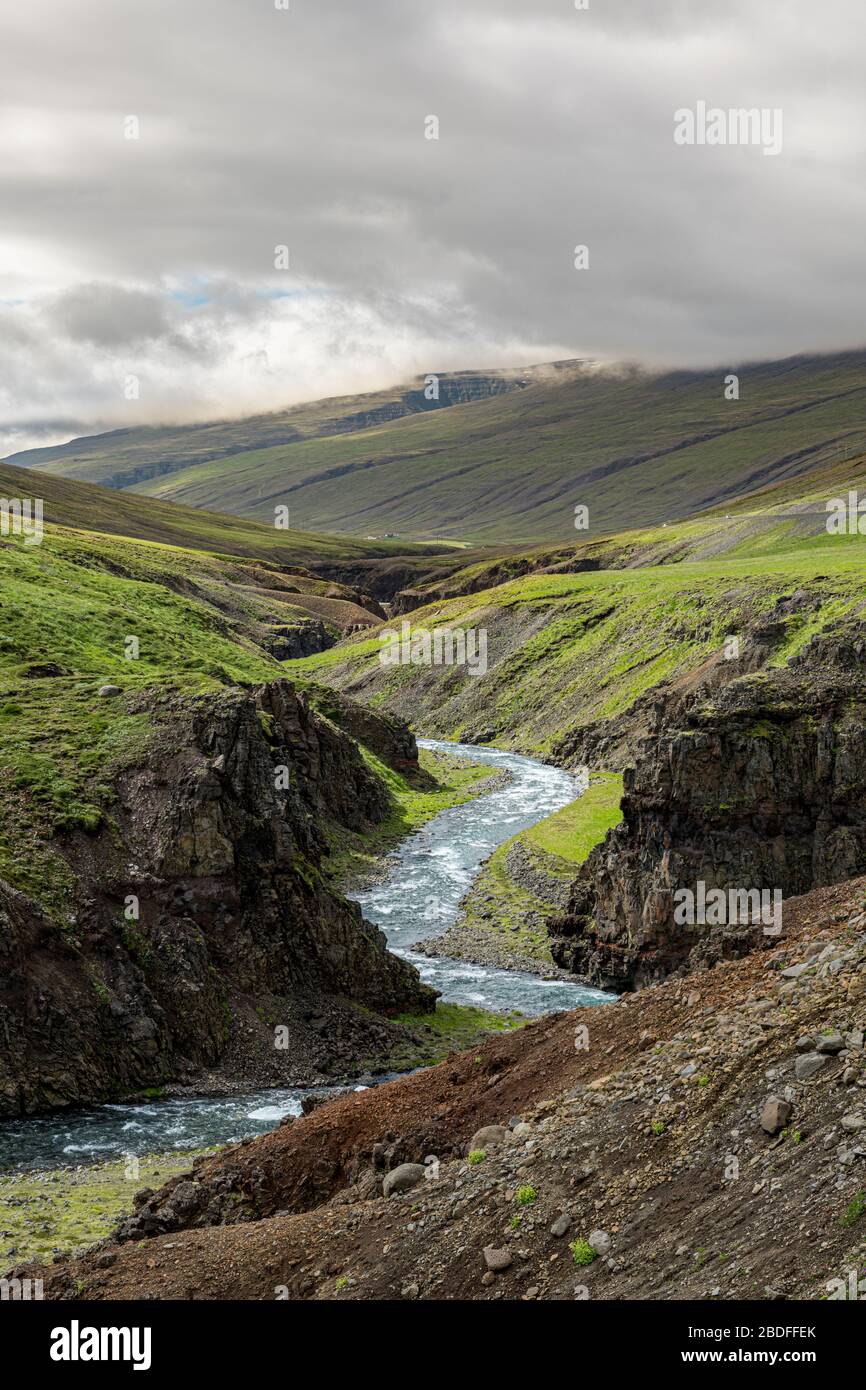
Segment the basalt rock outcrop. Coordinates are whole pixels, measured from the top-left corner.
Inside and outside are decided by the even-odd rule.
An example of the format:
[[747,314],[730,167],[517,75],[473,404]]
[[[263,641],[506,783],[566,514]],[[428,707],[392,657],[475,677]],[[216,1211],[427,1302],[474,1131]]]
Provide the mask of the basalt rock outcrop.
[[866,871],[866,626],[851,624],[812,641],[788,668],[745,676],[720,690],[713,701],[693,705],[675,728],[662,728],[641,742],[635,766],[624,771],[623,822],[593,851],[573,887],[567,910],[551,920],[552,954],[558,964],[608,988],[630,989],[777,941],[779,924],[767,910],[762,915],[729,908],[705,914],[705,921],[684,920],[690,905],[681,890],[709,894],[711,889],[763,891],[769,906],[776,891],[784,898],[851,878]]
[[[246,1045],[258,1054],[266,1081],[313,1078],[381,1043],[384,1014],[431,1009],[435,998],[413,968],[387,951],[384,935],[329,886],[322,872],[326,822],[364,831],[391,809],[385,785],[369,770],[352,738],[321,715],[285,680],[252,690],[230,690],[192,698],[167,693],[129,697],[129,711],[150,715],[154,733],[145,753],[115,778],[104,824],[97,834],[70,834],[57,841],[75,882],[62,923],[25,895],[0,883],[0,1116],[113,1098],[218,1066],[237,1045],[238,1019],[249,1019],[260,1031]],[[415,740],[391,717],[377,732],[381,747],[411,761]],[[282,1047],[275,1046],[275,1030],[283,1024]],[[376,718],[364,711],[365,728]]]

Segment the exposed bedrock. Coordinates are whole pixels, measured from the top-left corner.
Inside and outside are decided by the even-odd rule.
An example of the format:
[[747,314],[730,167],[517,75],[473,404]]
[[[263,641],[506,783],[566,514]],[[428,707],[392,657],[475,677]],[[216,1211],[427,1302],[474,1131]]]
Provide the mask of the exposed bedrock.
[[552,952],[557,963],[602,985],[628,989],[775,941],[773,920],[747,921],[741,908],[733,921],[681,922],[686,901],[676,890],[743,889],[793,895],[862,874],[866,868],[866,698],[863,685],[866,633],[859,623],[813,641],[788,668],[743,677],[717,692],[715,700],[686,710],[679,727],[663,729],[642,740],[634,766],[624,773],[623,821],[590,856],[572,890],[568,908],[551,922]]
[[[142,695],[129,702],[153,716],[154,736],[139,762],[117,775],[101,831],[59,837],[57,846],[76,876],[65,922],[48,916],[32,899],[0,884],[0,1116],[110,1098],[211,1067],[225,1055],[239,1013],[290,1026],[291,1044],[281,1057],[287,1073],[327,1069],[341,1049],[371,1048],[382,1025],[367,1014],[432,1008],[434,997],[413,968],[388,952],[383,934],[329,886],[322,874],[327,820],[361,831],[386,815],[390,805],[385,785],[370,771],[351,737],[315,711],[287,680],[248,691],[224,691],[197,697]],[[392,717],[373,730],[376,717],[366,710],[358,718],[389,760],[411,762],[416,747],[408,730]]]

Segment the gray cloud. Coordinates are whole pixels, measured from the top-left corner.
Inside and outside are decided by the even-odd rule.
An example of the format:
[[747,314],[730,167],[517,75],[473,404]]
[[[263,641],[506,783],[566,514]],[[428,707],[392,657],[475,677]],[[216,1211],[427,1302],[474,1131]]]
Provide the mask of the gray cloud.
[[[265,0],[157,0],[121,7],[113,0],[73,0],[61,26],[31,5],[4,19],[0,173],[3,195],[0,289],[0,449],[18,447],[34,423],[76,419],[82,428],[275,407],[312,395],[373,387],[413,371],[574,355],[669,364],[723,363],[863,343],[866,127],[862,78],[866,14],[857,0],[730,0],[723,8],[674,0],[592,0],[586,12],[563,0],[293,0],[287,13]],[[672,113],[700,100],[712,105],[782,108],[785,145],[774,159],[754,147],[677,147]],[[129,371],[141,376],[141,400],[126,402],[121,383]],[[590,247],[590,270],[574,271],[573,247]],[[274,269],[274,247],[290,246],[290,270]],[[424,140],[424,119],[436,114],[440,140]],[[124,119],[140,121],[140,139],[124,139]]]

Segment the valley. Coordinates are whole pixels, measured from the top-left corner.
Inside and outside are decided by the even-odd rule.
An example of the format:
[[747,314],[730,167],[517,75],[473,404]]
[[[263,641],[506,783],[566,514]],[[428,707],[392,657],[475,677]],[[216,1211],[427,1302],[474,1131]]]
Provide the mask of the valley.
[[[534,544],[457,547],[424,539],[302,533],[6,464],[2,484],[13,495],[44,492],[45,537],[35,546],[12,534],[0,540],[0,732],[3,737],[0,1092],[13,1277],[42,1277],[50,1298],[118,1298],[135,1283],[157,1297],[214,1297],[218,1270],[232,1262],[232,1298],[617,1298],[646,1297],[818,1296],[815,1288],[862,1258],[863,982],[864,758],[862,569],[866,536],[827,525],[827,504],[863,481],[866,457],[826,458],[817,434],[815,453],[728,501],[670,521]],[[705,893],[765,891],[781,898],[781,934],[748,920],[685,920],[676,905],[697,883]],[[753,1251],[782,1210],[821,1250],[809,1268],[795,1253],[774,1278]],[[562,382],[529,382],[439,411],[444,422],[563,388]],[[746,1243],[724,1195],[730,1153],[747,1167]],[[400,1234],[393,1259],[372,1260],[371,1232]],[[770,1099],[797,1127],[764,1128]],[[103,1166],[155,1171],[148,1188]]]

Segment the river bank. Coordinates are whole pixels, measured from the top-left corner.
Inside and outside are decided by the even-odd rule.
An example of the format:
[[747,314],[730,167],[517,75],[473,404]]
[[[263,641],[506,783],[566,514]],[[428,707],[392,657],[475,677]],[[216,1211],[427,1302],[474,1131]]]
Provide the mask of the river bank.
[[[181,1165],[205,1147],[250,1139],[300,1115],[305,1097],[340,1087],[372,1086],[396,1073],[429,1066],[522,1024],[528,1015],[608,998],[571,980],[562,981],[555,992],[540,978],[440,960],[434,970],[452,972],[435,1014],[397,1016],[388,1021],[388,1048],[379,1054],[357,1055],[355,1069],[334,1077],[313,1073],[296,1086],[273,1086],[257,1043],[266,1020],[236,1019],[231,1064],[127,1103],[10,1122],[0,1128],[0,1167],[28,1166],[31,1175],[17,1179],[29,1187],[22,1207],[12,1183],[0,1197],[0,1229],[10,1230],[12,1244],[22,1238],[18,1222],[2,1222],[7,1198],[13,1210],[46,1214],[45,1237],[65,1240],[72,1229],[77,1241],[84,1231],[93,1239],[103,1233],[102,1173],[94,1169],[95,1206],[89,1196],[90,1183],[77,1174],[69,1195],[68,1164],[109,1160],[134,1173],[158,1150],[173,1149]],[[412,830],[371,874],[371,861],[382,843],[343,842],[342,873],[356,872],[352,893],[368,917],[383,928],[391,947],[416,963],[422,959],[412,946],[410,923],[430,930],[430,907],[438,923],[446,927],[491,845],[569,802],[578,790],[571,775],[498,750],[424,742],[420,757],[431,784],[398,798],[394,819]],[[112,1214],[129,1209],[134,1191],[145,1183],[113,1173]],[[248,1070],[239,1064],[245,1045],[253,1066]],[[79,1212],[72,1224],[64,1217]]]
[[[142,1297],[190,1299],[457,1300],[816,1299],[866,1273],[863,1117],[866,1081],[866,950],[863,879],[786,901],[786,936],[751,954],[627,996],[615,1005],[534,1019],[526,1028],[387,1086],[342,1098],[262,1138],[199,1163],[191,1176],[148,1199],[118,1236],[83,1259],[19,1273],[44,1278],[47,1298],[97,1300]],[[384,1188],[401,1164],[413,1165],[410,1190]],[[802,1063],[805,1040],[834,1039]],[[439,1164],[425,1181],[423,1159],[432,1154]]]
[[385,878],[352,895],[367,918],[384,930],[390,949],[417,967],[425,984],[433,985],[448,1002],[469,1004],[496,1011],[518,1011],[530,1016],[607,1000],[610,996],[585,985],[577,977],[551,969],[544,978],[533,961],[529,971],[442,954],[428,955],[430,945],[451,930],[460,917],[461,905],[487,860],[502,845],[579,801],[587,782],[572,773],[526,757],[484,745],[453,744],[439,740],[418,739],[419,749],[470,758],[509,777],[504,785],[498,780],[481,801],[459,806],[428,822],[418,834],[405,840],[391,860]]
[[621,818],[622,777],[611,773],[588,773],[577,781],[581,791],[577,799],[498,846],[485,862],[459,907],[457,919],[440,935],[415,943],[415,950],[427,956],[457,959],[477,965],[534,974],[543,979],[573,981],[575,977],[553,961],[548,925],[549,918],[565,910],[577,872],[593,848]]

